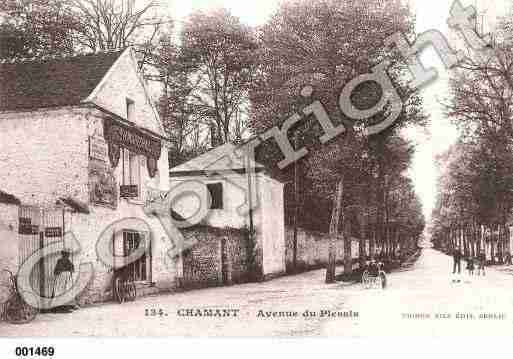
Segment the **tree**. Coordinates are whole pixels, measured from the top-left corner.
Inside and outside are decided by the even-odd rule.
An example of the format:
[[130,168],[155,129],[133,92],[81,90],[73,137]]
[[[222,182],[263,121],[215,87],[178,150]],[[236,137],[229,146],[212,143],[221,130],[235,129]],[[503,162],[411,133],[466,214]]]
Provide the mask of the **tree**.
[[0,10],[6,14],[7,19],[6,24],[0,26],[0,32],[3,38],[7,39],[0,48],[2,53],[10,57],[21,56],[33,56],[67,54],[75,52],[120,49],[133,45],[139,53],[141,66],[150,62],[151,56],[161,31],[169,21],[166,17],[161,14],[166,12],[159,3],[152,1],[136,4],[134,0],[8,0],[0,6]]
[[194,95],[199,89],[199,79],[194,75],[195,71],[194,67],[182,57],[180,47],[173,42],[170,36],[162,36],[153,59],[158,73],[151,77],[154,81],[159,81],[162,85],[162,93],[159,100],[160,116],[169,137],[172,141],[173,147],[170,151],[169,161],[171,166],[175,166],[205,151],[208,147],[205,142],[201,140],[201,120],[195,112],[195,103]]
[[[301,0],[283,2],[277,12],[261,30],[260,39],[261,43],[259,56],[262,60],[250,95],[251,101],[250,124],[255,133],[260,133],[276,125],[280,126],[293,113],[301,113],[302,109],[316,98],[321,101],[335,125],[343,123],[348,130],[346,136],[341,136],[329,145],[320,145],[317,139],[321,133],[318,124],[310,118],[290,132],[297,141],[296,148],[308,146],[321,153],[305,158],[294,164],[295,171],[276,172],[278,176],[287,180],[298,177],[292,174],[299,169],[300,174],[313,173],[324,181],[312,181],[309,187],[295,187],[294,199],[298,193],[321,193],[327,188],[330,194],[323,197],[332,199],[331,210],[324,209],[323,214],[332,218],[329,228],[334,228],[333,209],[340,207],[339,214],[343,216],[344,202],[349,203],[355,196],[354,187],[340,181],[351,181],[362,159],[361,143],[366,143],[359,132],[367,123],[357,122],[343,116],[338,108],[338,98],[344,85],[358,74],[370,72],[372,65],[396,57],[383,46],[384,39],[396,32],[410,33],[412,29],[412,18],[407,8],[396,1],[386,3],[376,0],[364,3],[352,0],[340,1],[323,0],[315,2]],[[371,108],[381,94],[371,83],[360,88],[353,102],[357,102],[358,107]],[[404,99],[407,105],[402,117],[402,123],[419,119],[418,110],[409,107],[418,107],[418,97],[404,90]],[[276,163],[280,155],[272,145],[260,150],[259,159],[266,163]],[[300,94],[304,85],[311,85],[314,91],[310,99],[306,99]],[[293,201],[286,198],[287,203],[302,203],[302,208],[309,208],[313,202],[297,200]],[[331,159],[338,164],[334,169],[325,159]],[[344,189],[342,199],[337,195],[339,187]],[[334,175],[324,176],[323,168]],[[327,280],[333,277],[332,273],[327,273]],[[379,121],[379,115],[369,121]],[[347,262],[345,267],[350,270],[351,266]],[[330,262],[330,272],[335,266]],[[299,215],[303,211],[293,210]],[[400,73],[394,73],[395,79]],[[350,240],[346,234],[346,241]]]
[[209,12],[196,12],[189,16],[182,29],[177,43],[169,33],[162,36],[152,58],[152,62],[159,73],[150,74],[149,79],[162,83],[162,94],[160,100],[161,117],[174,145],[170,158],[174,165],[184,161],[207,150],[210,146],[214,146],[228,141],[239,142],[247,135],[246,130],[245,109],[247,105],[247,89],[253,75],[255,59],[249,56],[256,45],[252,29],[242,24],[226,10],[216,10]]
[[162,22],[162,18],[150,12],[159,5],[155,1],[146,2],[142,7],[135,7],[135,0],[72,0],[70,3],[70,11],[77,17],[81,18],[82,20],[78,29],[77,40],[81,46],[94,50],[101,50],[122,48],[137,42],[137,38],[140,34],[141,29],[150,28],[150,38],[154,38]]
[[504,242],[507,238],[507,229],[506,224],[512,207],[513,171],[511,150],[501,152],[501,146],[495,146],[496,142],[491,143],[485,138],[481,138],[476,141],[463,138],[451,150],[445,157],[442,168],[436,209],[433,215],[436,225],[434,229],[434,235],[437,247],[443,249],[458,247],[463,249],[468,254],[475,255],[483,246],[485,233],[491,233],[498,232],[498,235],[489,236],[491,254],[500,253],[501,257],[505,253]]
[[74,52],[73,30],[77,27],[77,19],[68,12],[65,1],[61,0],[8,0],[0,3],[0,13],[3,13],[3,21],[0,27],[0,54],[1,58],[30,57],[48,55],[69,54]]
[[445,247],[463,246],[465,251],[474,253],[483,243],[484,232],[499,234],[492,237],[490,246],[493,260],[495,250],[502,255],[505,251],[503,243],[507,235],[506,223],[511,209],[511,198],[513,170],[511,153],[513,134],[512,120],[513,100],[512,62],[513,44],[507,30],[511,27],[509,20],[501,24],[495,43],[484,51],[476,52],[468,52],[467,57],[458,67],[451,81],[452,96],[447,103],[447,112],[464,135],[455,149],[456,153],[446,166],[439,192],[439,207],[435,215],[439,217],[447,213],[451,215],[449,223],[439,218],[435,233],[438,245]]
[[180,59],[189,66],[190,73],[197,85],[197,89],[189,94],[197,119],[202,121],[210,127],[217,138],[212,142],[223,143],[234,140],[241,140],[245,130],[244,119],[246,110],[248,89],[254,78],[257,59],[254,55],[257,45],[256,39],[251,28],[242,24],[237,17],[233,16],[226,9],[219,9],[207,13],[203,12],[192,13],[184,23],[181,38]]
[[136,4],[136,0],[69,0],[68,11],[78,22],[74,32],[76,44],[79,48],[86,49],[93,51],[124,48],[133,44],[141,55],[140,61],[141,66],[149,62],[160,33],[171,21],[163,14],[165,10],[159,2],[151,0]]

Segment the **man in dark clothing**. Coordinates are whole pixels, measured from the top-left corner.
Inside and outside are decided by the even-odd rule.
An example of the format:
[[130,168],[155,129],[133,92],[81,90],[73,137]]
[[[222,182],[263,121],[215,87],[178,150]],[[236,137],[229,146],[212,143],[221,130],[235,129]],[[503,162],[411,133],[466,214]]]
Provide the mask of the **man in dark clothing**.
[[64,272],[68,272],[73,273],[74,271],[74,266],[70,259],[70,254],[68,251],[64,250],[62,251],[61,252],[61,258],[59,258],[54,269],[54,276],[58,276]]
[[455,274],[457,269],[459,275],[461,272],[461,262],[462,254],[459,248],[455,248],[453,254],[453,274]]
[[[54,269],[54,286],[52,296],[54,298],[64,294],[72,288],[73,282],[72,276],[74,272],[74,266],[70,259],[70,253],[64,249],[61,253],[61,258],[59,258]],[[74,308],[73,302],[68,304],[54,308],[54,311],[61,312],[71,312]]]
[[485,270],[486,256],[484,251],[482,250],[481,250],[478,256],[478,268],[477,275],[479,275],[482,273],[483,277],[485,274]]

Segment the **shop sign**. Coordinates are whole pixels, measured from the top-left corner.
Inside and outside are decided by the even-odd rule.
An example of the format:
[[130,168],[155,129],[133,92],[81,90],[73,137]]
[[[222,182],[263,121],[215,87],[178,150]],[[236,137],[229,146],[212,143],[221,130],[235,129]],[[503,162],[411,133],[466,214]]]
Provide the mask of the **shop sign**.
[[62,228],[60,227],[46,227],[44,233],[45,231],[45,237],[50,238],[58,237],[62,237]]
[[35,235],[39,233],[39,226],[37,225],[33,225],[30,218],[21,217],[20,219],[19,217],[19,226],[18,233],[24,235]]
[[108,157],[108,147],[107,143],[102,137],[98,136],[93,136],[89,137],[89,157],[92,159],[100,160],[101,161],[106,162]]
[[161,155],[161,142],[133,128],[122,125],[111,120],[105,120],[105,126],[104,130],[105,138],[108,143],[129,149],[131,151],[145,156],[151,158],[159,159]]
[[136,185],[121,185],[120,188],[120,197],[123,198],[135,198],[139,197],[139,187]]
[[116,179],[113,172],[108,165],[100,162],[90,162],[89,172],[90,188],[90,199],[93,204],[111,207],[112,208],[117,208],[118,192]]

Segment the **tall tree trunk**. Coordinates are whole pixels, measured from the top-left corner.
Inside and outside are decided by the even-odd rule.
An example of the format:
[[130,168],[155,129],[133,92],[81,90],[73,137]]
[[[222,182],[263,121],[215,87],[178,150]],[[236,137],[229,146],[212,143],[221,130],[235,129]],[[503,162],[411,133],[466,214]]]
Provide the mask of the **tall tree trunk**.
[[389,244],[390,237],[390,233],[388,223],[388,222],[385,218],[384,233],[384,249],[385,257],[388,258],[390,257],[390,242]]
[[497,249],[498,263],[501,264],[502,264],[502,259],[503,255],[502,250],[502,225],[498,223],[497,226]]
[[504,240],[504,242],[506,246],[506,251],[511,257],[511,234],[508,226],[507,224],[505,225],[506,229],[506,237]]
[[467,225],[465,224],[463,224],[461,232],[462,232],[463,244],[464,252],[466,257],[469,253],[469,246],[467,229]]
[[359,268],[363,268],[365,266],[366,258],[366,254],[367,222],[367,213],[363,212],[360,219],[360,223],[359,256]]
[[481,228],[481,224],[479,223],[477,223],[476,244],[476,254],[479,254],[481,250],[482,247],[481,242],[482,237]]
[[471,233],[470,232],[471,238],[471,256],[474,257],[476,256],[476,226],[475,221],[473,221],[470,229]]
[[333,206],[331,219],[329,233],[330,239],[328,261],[326,273],[326,283],[335,283],[336,257],[336,245],[338,237],[339,229],[340,218],[342,210],[343,182],[343,176],[337,184],[336,190],[333,202]]
[[375,254],[376,240],[376,231],[375,224],[374,224],[372,225],[371,226],[371,232],[369,236],[369,256],[372,258],[374,258]]
[[511,257],[511,250],[512,252],[511,243],[511,238],[510,227],[506,225],[506,240],[505,238],[506,244],[506,248],[507,252]]
[[343,219],[343,228],[344,250],[344,274],[352,274],[352,230],[351,221]]
[[484,236],[484,227],[482,223],[479,223],[479,233],[478,231],[479,239],[479,251],[485,251]]
[[490,226],[490,249],[491,259],[492,263],[495,263],[495,256],[494,239],[494,232],[492,228],[492,226]]
[[377,140],[377,149],[378,153],[377,164],[376,195],[377,208],[376,217],[376,241],[380,246],[383,252],[383,244],[385,237],[384,231],[385,209],[385,169],[384,149],[385,145],[384,140],[380,135]]

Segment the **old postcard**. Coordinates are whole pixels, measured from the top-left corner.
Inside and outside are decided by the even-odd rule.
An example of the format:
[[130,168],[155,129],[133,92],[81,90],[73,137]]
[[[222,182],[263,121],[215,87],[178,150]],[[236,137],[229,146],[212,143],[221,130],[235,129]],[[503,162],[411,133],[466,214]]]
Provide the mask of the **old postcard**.
[[[289,338],[332,337],[355,338],[402,337],[510,336],[513,328],[513,5],[512,1],[386,0],[149,1],[139,0],[6,0],[0,5],[0,338],[139,337],[246,337]],[[54,346],[17,346],[11,354],[20,357],[55,356]]]

